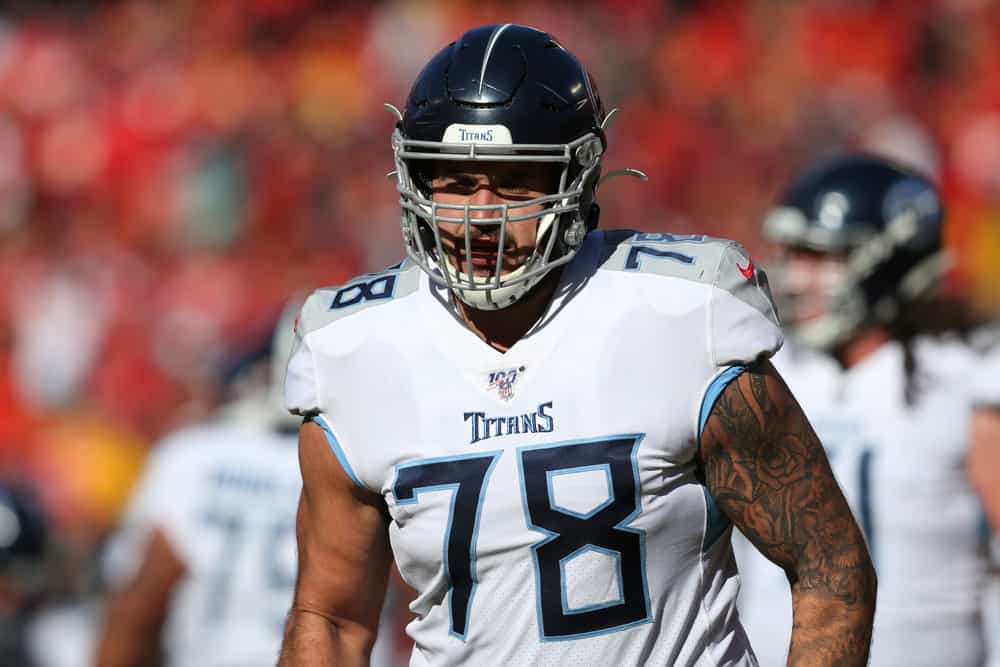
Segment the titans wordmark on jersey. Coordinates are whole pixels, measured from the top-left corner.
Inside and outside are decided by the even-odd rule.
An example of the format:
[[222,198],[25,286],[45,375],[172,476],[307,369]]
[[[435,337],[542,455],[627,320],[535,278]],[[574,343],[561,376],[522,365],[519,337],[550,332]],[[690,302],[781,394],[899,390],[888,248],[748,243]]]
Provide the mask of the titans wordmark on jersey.
[[[445,291],[434,288],[419,269],[405,264],[312,295],[303,308],[286,381],[287,407],[320,423],[345,471],[357,484],[383,495],[391,517],[390,538],[400,573],[419,593],[411,606],[418,618],[407,628],[416,643],[411,664],[589,664],[756,665],[734,611],[737,583],[727,527],[696,475],[696,448],[707,410],[723,386],[747,363],[775,352],[782,340],[765,279],[737,244],[698,236],[595,231],[563,274],[553,304],[540,323],[504,354],[486,345],[459,322]],[[489,378],[517,368],[516,383],[502,394]]]

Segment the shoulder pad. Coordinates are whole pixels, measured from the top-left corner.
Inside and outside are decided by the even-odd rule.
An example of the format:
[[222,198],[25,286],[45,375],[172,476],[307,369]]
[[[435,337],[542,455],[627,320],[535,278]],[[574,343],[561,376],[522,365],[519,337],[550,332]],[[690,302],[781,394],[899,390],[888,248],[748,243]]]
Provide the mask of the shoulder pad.
[[404,296],[418,290],[421,269],[407,259],[382,272],[362,274],[339,286],[326,287],[318,289],[312,293],[303,305],[295,325],[295,331],[298,337],[302,337],[312,331],[322,328],[335,321],[357,313],[367,308],[384,304],[396,298]]
[[645,233],[628,230],[612,230],[604,234],[606,260],[601,264],[604,269],[659,275],[708,284],[725,291],[751,306],[777,323],[777,318],[766,274],[755,266],[752,259],[742,245],[731,240],[701,235],[680,235],[665,233]]
[[709,283],[713,282],[714,272],[726,244],[731,242],[702,235],[678,235],[666,233],[645,233],[628,230],[614,230],[604,234],[607,258],[602,268],[613,270],[661,275]]

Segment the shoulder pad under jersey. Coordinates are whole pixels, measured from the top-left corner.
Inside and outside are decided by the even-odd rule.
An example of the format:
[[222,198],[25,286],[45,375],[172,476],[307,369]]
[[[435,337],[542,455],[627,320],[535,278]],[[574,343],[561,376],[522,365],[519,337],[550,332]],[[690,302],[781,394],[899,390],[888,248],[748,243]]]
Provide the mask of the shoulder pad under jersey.
[[708,284],[725,291],[756,309],[778,325],[778,319],[772,299],[766,274],[756,266],[744,247],[735,241],[703,235],[680,235],[665,233],[644,233],[631,230],[614,230],[605,232],[606,256],[602,269],[660,275]]
[[310,334],[371,307],[391,302],[417,290],[422,270],[407,259],[399,264],[383,272],[366,274],[353,279],[341,286],[319,289],[312,293],[303,305],[293,327],[295,335],[285,374],[284,388],[286,408],[293,414],[303,416],[315,414],[320,411],[318,382],[318,373],[311,349]]
[[756,267],[746,250],[738,242],[701,235],[676,235],[664,233],[639,233],[623,230],[604,233],[605,258],[601,268],[617,271],[657,275],[700,283],[711,287],[706,307],[708,311],[708,345],[713,363],[720,365],[744,364],[762,356],[770,356],[780,347],[783,339],[779,320],[765,273]]
[[363,274],[348,281],[342,285],[320,288],[313,292],[303,305],[295,325],[296,335],[301,337],[312,331],[322,328],[333,322],[350,316],[368,308],[388,303],[392,300],[414,292],[418,287],[421,274],[420,268],[407,259],[381,272]]

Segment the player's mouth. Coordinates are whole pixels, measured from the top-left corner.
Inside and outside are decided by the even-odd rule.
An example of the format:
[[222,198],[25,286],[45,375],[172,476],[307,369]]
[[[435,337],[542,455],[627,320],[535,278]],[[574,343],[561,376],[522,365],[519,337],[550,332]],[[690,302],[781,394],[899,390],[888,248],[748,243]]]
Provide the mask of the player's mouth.
[[491,268],[496,267],[498,255],[496,243],[483,243],[479,244],[473,243],[471,246],[471,253],[467,256],[464,247],[459,247],[459,254],[462,264],[465,264],[466,257],[470,259],[474,269],[482,267]]
[[[473,275],[480,277],[495,275],[498,261],[498,241],[480,240],[474,240],[470,245],[468,254],[464,243],[460,243],[455,246],[444,248],[450,257],[452,263],[462,272],[467,274],[470,261]],[[500,259],[501,267],[501,275],[514,270],[523,262],[522,253],[518,248],[512,246],[505,249]]]

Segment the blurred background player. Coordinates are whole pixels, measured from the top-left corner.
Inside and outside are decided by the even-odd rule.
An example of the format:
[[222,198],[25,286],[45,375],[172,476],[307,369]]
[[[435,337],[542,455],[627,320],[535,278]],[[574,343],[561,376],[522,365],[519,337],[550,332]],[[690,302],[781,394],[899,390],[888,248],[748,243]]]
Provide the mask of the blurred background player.
[[[112,584],[98,643],[96,663],[99,667],[141,666],[162,658],[163,664],[176,666],[269,665],[275,664],[296,575],[295,516],[301,486],[296,445],[300,420],[284,411],[280,391],[294,334],[294,321],[302,300],[289,303],[275,328],[267,364],[252,364],[241,372],[241,397],[223,407],[214,419],[179,430],[156,445],[128,509],[122,527],[107,550],[105,573]],[[394,667],[409,647],[398,631],[406,593],[395,578],[388,598],[380,640],[372,655],[374,667]]]
[[270,382],[223,409],[215,419],[185,428],[165,438],[150,457],[119,532],[107,551],[107,574],[116,585],[105,612],[95,663],[101,667],[121,667],[148,664],[162,651],[165,665],[270,665],[275,661],[295,579],[294,516],[301,484],[297,468],[296,437],[298,422],[282,411],[271,387],[280,386],[292,336],[295,303],[280,320],[274,338]]
[[[873,155],[853,154],[821,162],[796,179],[764,222],[764,234],[782,248],[773,279],[793,348],[777,362],[793,390],[804,387],[802,399],[831,458],[831,465],[866,535],[880,581],[870,664],[876,667],[910,665],[969,667],[984,664],[985,638],[980,616],[987,569],[982,537],[981,508],[965,467],[972,436],[970,381],[976,361],[968,345],[954,336],[930,334],[948,318],[947,310],[932,296],[948,263],[942,248],[943,207],[936,190],[926,178]],[[762,664],[783,664],[790,622],[788,601],[780,586],[782,576],[749,549],[738,549],[744,584],[740,612]],[[815,354],[829,354],[836,367]],[[799,345],[813,352],[796,352]]]

